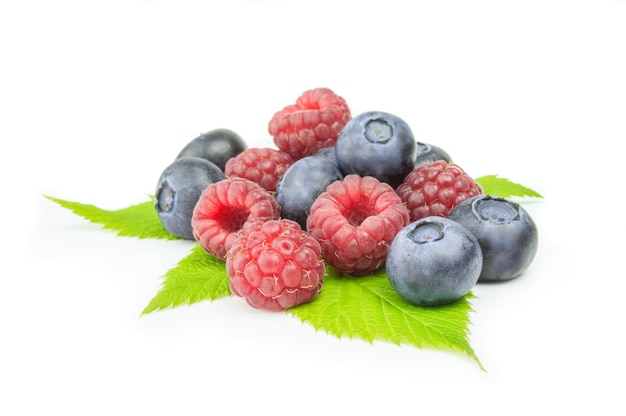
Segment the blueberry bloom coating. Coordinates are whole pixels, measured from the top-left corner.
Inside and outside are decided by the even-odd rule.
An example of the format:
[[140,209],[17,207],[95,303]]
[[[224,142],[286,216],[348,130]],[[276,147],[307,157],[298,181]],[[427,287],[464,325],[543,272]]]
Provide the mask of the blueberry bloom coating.
[[188,143],[181,151],[176,158],[189,157],[198,157],[209,160],[214,163],[224,172],[226,162],[231,158],[237,155],[247,148],[246,142],[236,133],[228,129],[215,129],[198,136]]
[[326,190],[326,187],[334,181],[343,179],[343,175],[339,169],[326,152],[322,155],[318,155],[319,152],[314,155],[305,157],[296,161],[281,177],[277,185],[275,197],[281,208],[281,217],[297,222],[304,229],[306,229],[306,223],[312,204],[319,195]]
[[339,167],[344,175],[355,174],[362,176],[371,176],[394,187],[398,186],[407,174],[413,170],[416,158],[417,145],[409,125],[402,119],[392,114],[374,111],[360,114],[349,121],[344,127],[337,140],[335,147]]
[[410,223],[397,234],[390,245],[385,266],[390,283],[400,296],[411,303],[422,306],[437,306],[451,303],[461,298],[469,292],[478,280],[482,265],[482,253],[479,243],[470,232],[459,224],[444,217],[430,216]]
[[312,156],[321,157],[326,159],[338,166],[338,163],[336,155],[336,150],[335,146],[328,146],[319,150],[310,156]]
[[194,208],[205,188],[209,185],[226,178],[224,174],[218,166],[208,160],[197,157],[183,157],[176,160],[164,169],[158,181],[155,194],[155,209],[162,224],[168,232],[180,238],[194,240],[191,220]]
[[414,166],[415,168],[423,164],[433,162],[438,160],[442,160],[448,163],[452,162],[451,156],[444,150],[442,148],[429,143],[417,142],[417,149],[416,160]]
[[520,276],[531,264],[536,254],[538,246],[538,231],[535,223],[526,210],[520,204],[508,199],[487,195],[480,195],[461,202],[449,213],[449,218],[458,222],[474,234],[481,246],[483,254],[483,267],[479,280],[480,282],[509,280]]

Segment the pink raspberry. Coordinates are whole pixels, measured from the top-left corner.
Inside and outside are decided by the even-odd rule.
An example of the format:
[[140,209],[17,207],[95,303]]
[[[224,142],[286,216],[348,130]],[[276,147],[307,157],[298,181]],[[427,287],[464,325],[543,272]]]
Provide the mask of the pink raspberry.
[[345,100],[327,88],[317,88],[306,91],[297,99],[295,104],[289,105],[274,114],[268,125],[268,130],[278,148],[291,155],[294,161],[312,154],[325,147],[333,146],[345,124],[351,119],[351,113]]
[[258,184],[268,191],[274,192],[279,179],[286,170],[293,164],[293,160],[290,155],[280,150],[269,148],[248,148],[226,162],[224,172],[226,177],[233,178],[246,178]]
[[280,208],[274,197],[259,185],[247,179],[241,178],[233,178],[216,182],[208,186],[203,192],[195,206],[192,217],[193,236],[204,250],[220,259],[224,260],[238,232],[250,224],[260,220],[264,221],[279,218]]
[[356,276],[367,274],[378,269],[384,264],[390,243],[398,232],[409,223],[409,214],[399,197],[391,186],[373,177],[349,174],[343,180],[332,182],[314,202],[306,224],[310,234],[317,239],[322,248],[322,254],[327,263],[342,272]]
[[482,187],[458,165],[441,160],[421,165],[408,174],[402,183],[395,190],[410,211],[411,221],[416,221],[427,216],[438,216],[447,217],[449,213],[457,204],[469,198],[483,193]]
[[280,220],[258,221],[245,228],[234,242],[226,260],[226,268],[229,279],[229,287],[234,294],[244,299],[253,307],[265,310],[279,311],[312,301],[321,290],[325,268],[319,243],[301,228],[296,222],[285,219]]

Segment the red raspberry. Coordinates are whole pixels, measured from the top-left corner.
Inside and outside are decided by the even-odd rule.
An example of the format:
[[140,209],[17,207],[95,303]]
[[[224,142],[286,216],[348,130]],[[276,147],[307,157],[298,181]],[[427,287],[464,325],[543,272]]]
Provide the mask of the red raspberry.
[[328,264],[345,273],[353,275],[365,275],[381,267],[385,261],[389,245],[397,233],[409,223],[409,214],[399,197],[391,186],[373,177],[350,174],[342,180],[331,183],[326,189],[313,203],[307,222],[307,229],[311,235],[317,239],[321,246],[323,256]]
[[266,310],[279,311],[312,301],[321,290],[325,268],[319,243],[301,228],[298,223],[285,219],[278,220],[259,221],[245,228],[234,242],[226,260],[226,268],[229,279],[229,287],[234,294],[245,299],[253,307]]
[[318,88],[306,91],[298,98],[295,104],[290,105],[275,113],[269,123],[268,130],[278,148],[290,154],[294,161],[314,153],[322,148],[335,145],[338,136],[344,126],[351,118],[350,110],[345,100],[327,88]]
[[192,217],[192,225],[194,237],[205,251],[223,260],[225,259],[228,252],[239,231],[255,221],[277,219],[280,214],[280,209],[274,197],[259,185],[249,180],[242,178],[235,178],[221,180],[208,186],[203,192],[195,206]]
[[224,170],[226,177],[233,178],[246,178],[258,184],[266,190],[271,192],[275,191],[280,176],[293,164],[293,160],[290,155],[280,150],[269,148],[247,148],[236,156],[231,158],[226,162]]
[[396,191],[409,210],[412,222],[427,216],[438,216],[447,217],[449,213],[457,204],[466,199],[483,193],[482,189],[478,183],[456,164],[440,160],[419,166],[406,176],[403,182],[397,187]]

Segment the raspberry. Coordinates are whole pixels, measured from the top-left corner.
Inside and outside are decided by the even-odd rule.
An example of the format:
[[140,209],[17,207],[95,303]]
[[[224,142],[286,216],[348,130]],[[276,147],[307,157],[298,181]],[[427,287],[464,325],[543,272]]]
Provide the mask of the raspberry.
[[356,276],[367,274],[381,267],[384,263],[390,243],[398,232],[409,223],[409,212],[391,186],[373,177],[349,174],[342,180],[331,183],[313,203],[307,222],[307,230],[320,243],[323,256],[327,263],[342,272]]
[[266,190],[271,192],[275,191],[280,176],[293,164],[293,160],[290,155],[280,150],[269,148],[247,148],[236,156],[227,161],[224,170],[225,175],[230,178],[245,178],[258,184]]
[[259,309],[278,311],[312,301],[321,290],[325,268],[319,243],[299,226],[296,222],[285,219],[280,220],[258,221],[243,230],[234,242],[226,260],[226,268],[229,279],[229,287],[234,294],[245,299],[252,306]]
[[459,203],[469,198],[483,193],[481,186],[459,166],[442,160],[421,164],[405,177],[404,181],[395,190],[409,210],[411,221],[415,221],[428,216],[438,216],[447,217],[450,211]]
[[305,91],[294,103],[275,113],[269,123],[268,130],[278,148],[290,154],[294,160],[310,155],[323,148],[333,146],[345,124],[351,119],[351,113],[345,100],[326,87]]
[[258,220],[269,220],[279,218],[280,209],[274,197],[259,185],[247,179],[241,178],[232,178],[213,183],[205,188],[194,209],[192,217],[192,225],[194,237],[204,250],[220,259],[225,260],[227,253],[240,230]]

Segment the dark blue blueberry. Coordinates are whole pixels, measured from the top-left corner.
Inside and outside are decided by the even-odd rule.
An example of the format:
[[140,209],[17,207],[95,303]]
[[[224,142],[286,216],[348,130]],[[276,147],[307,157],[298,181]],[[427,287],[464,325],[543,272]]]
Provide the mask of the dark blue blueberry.
[[343,128],[336,142],[335,148],[339,167],[344,175],[355,174],[362,176],[372,176],[383,182],[387,183],[395,188],[402,182],[406,175],[413,170],[416,158],[417,145],[410,127],[405,121],[394,115],[382,112],[366,112],[352,118]]
[[450,155],[441,148],[437,146],[427,143],[417,142],[417,154],[415,163],[413,167],[417,167],[422,164],[427,163],[433,162],[439,160],[443,160],[450,164],[452,161]]
[[482,265],[482,254],[480,246],[473,234],[459,224],[444,217],[430,216],[411,223],[402,229],[392,241],[388,251],[385,268],[390,282],[399,295],[411,303],[423,306],[434,306],[452,303],[466,295],[478,281]]
[[167,231],[173,235],[185,239],[194,239],[191,223],[194,208],[202,193],[208,185],[225,179],[225,175],[217,165],[205,159],[197,157],[183,157],[176,160],[164,169],[158,181],[155,196],[155,208],[161,222]]
[[332,162],[336,165],[338,166],[338,163],[336,154],[336,150],[335,146],[330,146],[322,148],[313,154],[312,156],[316,156],[325,158]]
[[281,177],[278,182],[275,195],[277,201],[281,208],[281,217],[295,221],[304,229],[306,229],[306,222],[311,206],[315,200],[326,188],[332,182],[343,179],[343,175],[335,163],[330,160],[325,156],[316,154],[299,159],[290,166]]
[[503,198],[487,195],[479,195],[460,202],[449,214],[449,218],[458,222],[474,234],[481,246],[483,254],[483,265],[479,282],[510,280],[519,276],[529,267],[535,256],[538,246],[538,231],[535,223],[526,210],[516,202]]
[[216,129],[202,134],[191,141],[182,149],[177,158],[188,157],[198,157],[206,159],[214,163],[224,172],[226,162],[231,158],[237,155],[247,148],[246,142],[236,133],[227,129]]

